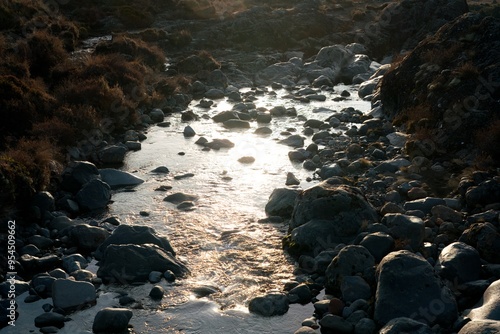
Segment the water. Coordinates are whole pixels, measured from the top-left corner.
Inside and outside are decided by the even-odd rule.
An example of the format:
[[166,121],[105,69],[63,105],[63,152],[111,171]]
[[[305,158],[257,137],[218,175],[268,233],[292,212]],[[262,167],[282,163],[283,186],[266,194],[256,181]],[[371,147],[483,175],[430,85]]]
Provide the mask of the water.
[[[266,318],[250,314],[246,306],[250,298],[271,291],[280,291],[286,281],[293,280],[294,261],[281,250],[281,240],[288,227],[285,223],[278,224],[258,223],[259,219],[265,217],[264,208],[273,189],[285,186],[286,172],[293,172],[301,181],[300,188],[304,189],[316,183],[305,181],[313,173],[303,170],[300,164],[291,163],[287,154],[292,149],[276,141],[287,137],[279,134],[285,129],[295,128],[300,135],[304,122],[298,118],[275,118],[269,126],[274,132],[269,136],[260,136],[253,133],[258,126],[254,121],[248,130],[228,130],[205,116],[190,124],[198,134],[192,138],[184,138],[182,132],[187,123],[182,122],[179,115],[173,115],[165,119],[172,124],[167,128],[153,126],[149,129],[141,150],[129,154],[123,169],[143,178],[145,182],[135,188],[133,192],[121,190],[114,194],[109,214],[119,217],[123,223],[152,226],[159,234],[167,236],[181,260],[185,262],[193,274],[170,285],[164,281],[160,283],[167,291],[161,302],[152,301],[148,296],[152,283],[136,286],[102,286],[97,306],[71,315],[72,320],[59,333],[90,333],[95,312],[106,306],[118,306],[118,294],[125,292],[135,298],[134,315],[130,322],[136,333],[292,333],[301,326],[302,320],[313,315],[313,305],[292,305],[288,313],[282,316]],[[340,86],[322,102],[301,103],[282,97],[289,92],[279,89],[276,95],[259,95],[255,103],[257,107],[271,108],[275,106],[295,107],[299,115],[322,120],[330,116],[330,112],[315,112],[315,108],[322,107],[337,110],[350,106],[365,112],[370,108],[369,103],[357,99],[356,87]],[[164,196],[176,192],[188,193],[198,196],[193,211],[180,211],[173,204],[163,201]],[[234,148],[205,152],[194,142],[202,135],[208,139],[227,138],[235,144]],[[230,110],[233,104],[220,99],[210,110],[196,107],[197,100],[189,107],[198,115],[212,116],[224,110]],[[345,89],[351,91],[352,98],[336,103],[332,99]],[[150,171],[161,165],[169,167],[170,174],[155,174]],[[237,162],[242,156],[253,156],[256,162],[249,164]],[[174,176],[193,172],[192,177],[176,180]],[[163,185],[168,185],[173,188],[166,192],[154,190]],[[39,310],[33,316],[40,314],[41,304],[36,303],[28,306]],[[27,330],[33,329],[33,322],[24,322]],[[20,310],[28,307],[20,297]],[[147,212],[149,216],[140,215],[141,211]],[[200,298],[209,291],[213,293]]]

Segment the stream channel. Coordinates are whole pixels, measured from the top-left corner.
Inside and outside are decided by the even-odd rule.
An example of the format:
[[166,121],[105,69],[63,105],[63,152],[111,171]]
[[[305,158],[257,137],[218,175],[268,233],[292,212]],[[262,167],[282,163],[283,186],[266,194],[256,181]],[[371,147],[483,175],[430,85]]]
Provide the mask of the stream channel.
[[[251,123],[251,129],[227,129],[210,118],[222,111],[232,109],[234,103],[225,99],[217,100],[210,109],[198,108],[194,100],[190,107],[201,119],[188,123],[182,122],[180,113],[169,116],[164,120],[171,122],[170,127],[154,126],[148,129],[140,151],[128,153],[123,169],[140,177],[146,181],[131,191],[124,189],[114,192],[109,209],[109,215],[118,217],[123,224],[149,225],[159,234],[167,236],[178,255],[191,271],[191,275],[172,284],[162,280],[159,284],[167,290],[161,302],[151,300],[148,295],[153,284],[130,286],[101,286],[97,306],[70,315],[71,319],[58,333],[91,333],[93,320],[96,312],[106,306],[119,306],[117,294],[124,291],[138,301],[131,322],[134,333],[198,333],[202,334],[229,333],[292,333],[300,327],[302,320],[311,316],[314,310],[312,304],[305,305],[293,304],[286,315],[266,318],[249,313],[247,306],[249,299],[272,290],[281,290],[285,282],[295,279],[293,260],[281,249],[281,240],[288,227],[286,223],[260,223],[259,219],[265,218],[264,208],[274,188],[285,187],[286,173],[291,172],[301,181],[300,188],[306,189],[318,181],[305,181],[314,174],[303,169],[300,163],[292,163],[287,156],[292,148],[277,142],[287,137],[281,132],[288,130],[292,134],[302,134],[304,118],[324,120],[333,113],[349,106],[367,113],[371,104],[357,98],[357,87],[340,85],[331,92],[320,92],[328,98],[323,102],[302,103],[284,96],[291,93],[284,89],[273,90],[267,87],[267,93],[256,95],[255,106],[270,109],[276,106],[294,107],[299,117],[275,117],[270,124]],[[166,196],[178,192],[192,194],[198,197],[192,210],[185,212],[162,200]],[[194,142],[201,136],[208,139],[223,138],[228,139],[235,144],[234,148],[206,151]],[[22,295],[17,301],[25,312],[32,308],[36,316],[45,300],[31,304],[24,304]],[[254,134],[255,128],[266,125],[274,131],[265,136]],[[182,131],[189,124],[196,132],[195,137],[185,138]],[[167,166],[170,172],[166,174],[155,174],[150,171],[159,166]],[[343,101],[333,101],[345,89],[352,95]],[[254,163],[242,163],[237,160],[245,156],[255,157]],[[158,187],[167,185],[173,188],[167,191],[155,191]],[[192,177],[174,178],[192,172]],[[93,271],[97,269],[94,262],[89,269]],[[311,137],[307,137],[305,147],[311,142]],[[339,128],[329,131],[343,131]]]

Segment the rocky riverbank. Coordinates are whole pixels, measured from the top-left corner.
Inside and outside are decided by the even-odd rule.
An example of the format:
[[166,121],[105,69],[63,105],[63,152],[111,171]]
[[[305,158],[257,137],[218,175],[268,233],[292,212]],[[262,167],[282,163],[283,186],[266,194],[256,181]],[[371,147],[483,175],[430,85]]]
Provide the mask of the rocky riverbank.
[[[301,120],[304,129],[282,129],[279,142],[292,148],[288,155],[291,163],[300,164],[320,183],[304,190],[293,187],[274,190],[266,207],[267,218],[262,223],[290,222],[282,246],[297,260],[296,280],[286,283],[282,292],[274,292],[249,300],[249,311],[266,317],[287,313],[290,303],[314,304],[314,312],[295,333],[392,333],[406,332],[439,333],[472,333],[499,328],[498,282],[500,278],[499,235],[500,186],[496,168],[496,151],[487,145],[498,137],[494,109],[498,102],[498,20],[467,14],[440,29],[437,34],[418,44],[423,35],[434,32],[446,22],[467,11],[466,2],[428,1],[423,9],[418,1],[365,6],[366,12],[355,12],[355,3],[328,5],[299,3],[291,9],[258,7],[225,17],[196,22],[191,47],[214,46],[226,47],[229,42],[235,49],[200,53],[177,49],[169,62],[168,73],[190,77],[189,94],[174,91],[164,80],[153,87],[165,89],[167,97],[156,103],[157,108],[136,99],[137,117],[123,122],[123,130],[112,134],[94,129],[83,145],[71,146],[67,151],[72,160],[59,176],[57,191],[36,193],[29,205],[33,222],[16,224],[16,278],[2,282],[2,326],[23,314],[8,307],[13,286],[16,296],[28,291],[25,303],[51,298],[34,322],[42,332],[52,333],[64,327],[72,313],[95,305],[101,285],[171,282],[189,275],[191,270],[179,259],[167,238],[144,226],[122,224],[115,218],[101,215],[111,200],[112,190],[141,184],[145,180],[116,169],[95,166],[121,164],[129,151],[139,150],[150,125],[169,127],[168,115],[182,111],[182,120],[194,124],[201,116],[185,108],[194,97],[207,109],[221,101],[229,101],[234,107],[211,118],[229,131],[256,127],[256,135],[270,135],[269,123],[288,119]],[[357,84],[359,96],[372,101],[373,110],[367,115],[352,107],[339,110],[318,107],[315,117],[306,119],[283,101],[268,108],[257,108],[254,103],[262,95],[274,96],[279,89],[289,91],[283,100],[299,104],[323,102],[334,92],[334,101],[349,101],[349,91],[335,92],[335,85],[341,82]],[[94,317],[93,332],[126,332],[137,302],[125,293],[118,302],[125,308],[102,309]],[[313,22],[330,22],[339,12],[348,10],[356,19],[350,28],[332,35],[330,29],[307,33],[317,27]],[[129,47],[145,51],[125,35],[96,46],[95,53],[108,54]],[[450,119],[470,95],[479,101],[465,121],[454,127]],[[227,139],[197,139],[203,151],[234,147]],[[194,208],[196,197],[176,195],[165,198],[182,210]],[[410,54],[392,64],[382,57],[402,47],[410,49],[419,44]],[[373,17],[388,19],[378,21],[376,43],[368,31],[358,31]],[[430,23],[401,26],[409,18],[417,18],[423,10],[432,13]],[[165,292],[159,284],[148,294],[152,300],[161,300]],[[476,134],[487,127],[488,131],[477,151]],[[257,45],[264,51],[241,53],[253,47],[255,35],[260,37]],[[85,268],[96,260],[100,261],[96,275]],[[183,137],[197,136],[192,126],[185,126]],[[487,154],[481,164],[489,170],[475,168],[480,154]],[[143,53],[153,66],[159,62],[154,54]],[[291,18],[288,34],[278,27]],[[402,30],[395,42],[382,39]],[[435,134],[432,129],[444,129],[445,140]],[[298,181],[290,174],[286,185],[296,185]],[[169,173],[164,165],[153,172]],[[172,46],[171,34],[163,43]],[[445,56],[439,50],[449,43]],[[422,105],[430,105],[426,110],[414,110]],[[223,15],[214,9],[204,13]],[[432,142],[432,152],[423,150]],[[57,67],[52,74],[64,75]],[[252,156],[241,163],[253,163]],[[256,28],[248,35],[248,25]],[[160,16],[157,26],[165,23]]]

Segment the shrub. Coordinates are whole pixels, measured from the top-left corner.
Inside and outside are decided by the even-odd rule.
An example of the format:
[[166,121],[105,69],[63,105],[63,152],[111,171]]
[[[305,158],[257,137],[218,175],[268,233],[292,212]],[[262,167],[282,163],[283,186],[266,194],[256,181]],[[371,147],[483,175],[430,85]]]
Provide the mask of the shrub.
[[63,62],[68,58],[68,54],[64,48],[62,41],[60,39],[53,36],[45,30],[36,31],[26,39],[26,56],[30,66],[30,71],[32,76],[48,77],[52,68],[58,64]]
[[458,75],[460,77],[463,79],[473,79],[477,78],[480,74],[479,69],[472,62],[468,61],[463,64],[455,69],[455,71]]
[[475,141],[479,149],[483,152],[491,156],[496,162],[500,162],[500,152],[497,147],[500,147],[500,119],[496,119],[490,123],[491,124],[484,129],[477,130],[475,137]]
[[115,13],[119,20],[124,24],[126,28],[138,29],[139,28],[145,28],[151,26],[154,20],[152,15],[148,12],[141,8],[137,6],[122,6],[117,9]]
[[31,135],[35,138],[41,139],[45,139],[57,144],[63,147],[72,145],[75,143],[78,136],[75,135],[75,128],[71,126],[67,123],[63,121],[56,117],[52,117],[51,119],[34,124],[31,131]]
[[113,37],[112,41],[106,41],[98,44],[95,51],[96,54],[126,54],[143,62],[147,65],[157,70],[165,68],[164,67],[166,57],[163,52],[156,46],[147,44],[147,43],[141,40],[122,35],[114,36]]

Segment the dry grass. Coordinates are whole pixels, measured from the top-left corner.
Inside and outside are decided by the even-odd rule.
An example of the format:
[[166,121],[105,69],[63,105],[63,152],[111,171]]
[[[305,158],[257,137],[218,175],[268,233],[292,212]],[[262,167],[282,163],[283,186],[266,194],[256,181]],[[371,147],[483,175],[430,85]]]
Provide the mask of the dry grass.
[[463,64],[455,69],[455,71],[460,78],[465,79],[475,79],[479,77],[480,73],[480,72],[477,66],[475,66],[472,62],[468,61]]
[[497,120],[492,121],[489,126],[484,129],[477,130],[475,137],[475,141],[479,149],[486,154],[498,162],[500,161],[500,152],[498,148],[500,147],[500,119],[495,119]]

